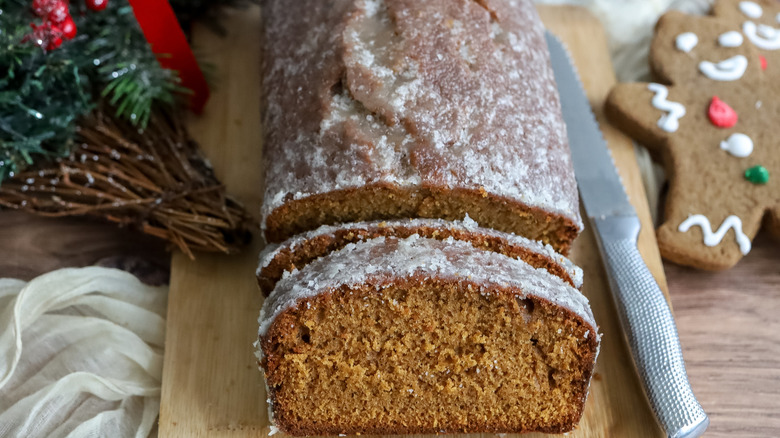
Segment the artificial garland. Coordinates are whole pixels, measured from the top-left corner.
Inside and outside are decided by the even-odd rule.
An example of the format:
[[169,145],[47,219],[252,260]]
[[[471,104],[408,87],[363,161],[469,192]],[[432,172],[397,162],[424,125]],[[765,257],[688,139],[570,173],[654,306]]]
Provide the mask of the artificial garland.
[[[192,256],[192,250],[235,252],[247,239],[252,220],[237,203],[229,199],[183,127],[182,114],[189,89],[183,87],[177,71],[163,68],[143,35],[129,0],[5,0],[0,6],[0,178],[0,206],[51,216],[94,215],[125,225],[135,225],[146,233],[165,238]],[[206,10],[205,3],[238,4],[246,0],[202,1],[174,4],[187,21]]]

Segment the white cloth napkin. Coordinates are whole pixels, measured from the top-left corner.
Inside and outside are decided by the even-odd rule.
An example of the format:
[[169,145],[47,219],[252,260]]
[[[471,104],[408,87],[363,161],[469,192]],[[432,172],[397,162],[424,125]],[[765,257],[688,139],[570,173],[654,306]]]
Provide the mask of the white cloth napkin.
[[693,14],[703,14],[708,12],[715,0],[536,0],[537,3],[556,4],[572,4],[585,7],[598,17],[604,26],[608,37],[613,63],[619,81],[629,81],[646,80],[650,78],[650,72],[647,58],[655,24],[660,16],[668,10],[674,9]]
[[166,309],[168,288],[146,286],[131,274],[114,269],[91,267],[76,269],[63,269],[40,276],[27,283],[18,280],[0,279],[0,437],[131,437],[146,438],[154,428],[159,410]]

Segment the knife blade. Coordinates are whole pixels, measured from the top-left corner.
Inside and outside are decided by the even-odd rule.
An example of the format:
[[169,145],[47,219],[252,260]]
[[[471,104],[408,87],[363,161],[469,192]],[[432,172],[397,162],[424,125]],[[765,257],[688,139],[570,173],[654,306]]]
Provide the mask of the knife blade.
[[575,174],[580,194],[588,217],[594,229],[609,279],[610,286],[622,327],[630,348],[632,357],[646,395],[658,421],[669,438],[693,438],[703,434],[709,423],[709,419],[694,395],[687,376],[676,326],[668,302],[638,251],[637,240],[641,225],[635,210],[630,203],[608,147],[601,133],[575,68],[566,49],[558,39],[548,31],[546,37],[555,78],[560,95],[563,117],[566,124]]

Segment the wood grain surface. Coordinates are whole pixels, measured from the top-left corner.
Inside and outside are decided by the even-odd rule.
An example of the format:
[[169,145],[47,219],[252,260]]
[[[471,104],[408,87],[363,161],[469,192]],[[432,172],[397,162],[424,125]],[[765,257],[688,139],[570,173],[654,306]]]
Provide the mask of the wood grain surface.
[[[732,270],[719,273],[702,272],[665,263],[670,293],[693,389],[712,420],[707,437],[780,437],[780,244],[765,235],[758,235],[751,253]],[[175,380],[177,385],[167,385],[165,397],[191,398],[185,408],[173,413],[167,404],[162,406],[162,433],[199,427],[190,435],[177,432],[178,436],[265,436],[265,417],[262,381],[250,357],[235,361],[235,350],[251,351],[261,296],[247,292],[255,287],[249,272],[254,271],[258,243],[242,257],[199,256],[199,262],[173,278],[174,288],[182,284],[177,278],[184,275],[195,288],[178,292],[183,306],[171,309],[171,317],[183,321],[178,338],[169,338],[168,349],[180,352],[175,359],[166,355],[166,370],[175,362],[177,377],[167,373],[165,381]],[[250,152],[238,160],[249,160],[246,166],[233,166],[225,142],[240,144],[260,144],[255,85],[257,76],[255,12],[232,14],[229,39],[204,44],[200,33],[195,41],[219,67],[220,85],[204,117],[191,126],[232,193],[242,198],[254,212],[259,208],[258,186],[261,179],[259,160]],[[134,232],[84,219],[46,219],[5,211],[0,213],[0,277],[30,278],[58,267],[89,265],[108,259],[144,259],[164,268],[168,257],[164,243]],[[622,437],[631,436],[625,429],[636,422],[632,409],[620,409],[608,413],[607,427],[586,436]],[[553,14],[561,18],[560,26],[574,27],[574,21],[594,22],[579,10],[543,8],[542,13],[548,21]],[[613,79],[603,54],[596,56],[587,51],[576,51],[578,62],[601,64],[601,74]],[[600,31],[592,29],[578,31],[580,46],[595,46],[602,37]],[[599,271],[599,260],[580,260],[587,272]],[[214,285],[214,278],[227,276],[237,279],[228,286]],[[234,321],[240,321],[237,337],[226,335],[225,326],[235,326]],[[632,187],[636,187],[638,172],[622,173]],[[655,247],[643,245],[645,258],[654,258]],[[601,356],[596,385],[606,372]],[[187,264],[187,259],[176,253],[173,265]],[[205,335],[197,339],[186,336],[188,330]],[[238,404],[234,400],[250,395],[250,403]],[[608,135],[619,136],[611,127],[602,126]],[[594,84],[588,75],[583,78],[592,92]],[[653,235],[645,226],[644,242]],[[237,294],[233,287],[244,289],[245,294]],[[590,95],[598,105],[598,95]],[[600,85],[604,78],[593,78]],[[210,318],[198,319],[205,312]],[[593,398],[587,409],[592,412]],[[200,299],[187,300],[193,294]],[[195,372],[206,367],[207,373]],[[209,128],[212,122],[220,128]]]
[[688,373],[695,393],[712,421],[706,437],[780,437],[780,243],[763,232],[755,238],[751,252],[731,270],[716,273],[699,271],[669,263],[665,265]]
[[167,283],[171,257],[166,251],[166,242],[133,230],[87,218],[46,218],[15,211],[1,211],[0,216],[0,278],[6,277],[29,280],[43,273],[64,267],[78,267],[94,265],[121,268],[132,272],[151,284]]

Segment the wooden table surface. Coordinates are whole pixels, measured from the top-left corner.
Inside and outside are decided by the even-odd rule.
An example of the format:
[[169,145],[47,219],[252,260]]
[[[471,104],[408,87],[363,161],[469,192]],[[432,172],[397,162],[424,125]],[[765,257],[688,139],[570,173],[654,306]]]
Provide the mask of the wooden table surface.
[[716,273],[700,271],[664,262],[667,279],[688,372],[695,394],[712,420],[707,437],[780,437],[780,242],[764,232],[755,238],[751,253],[731,270]]

